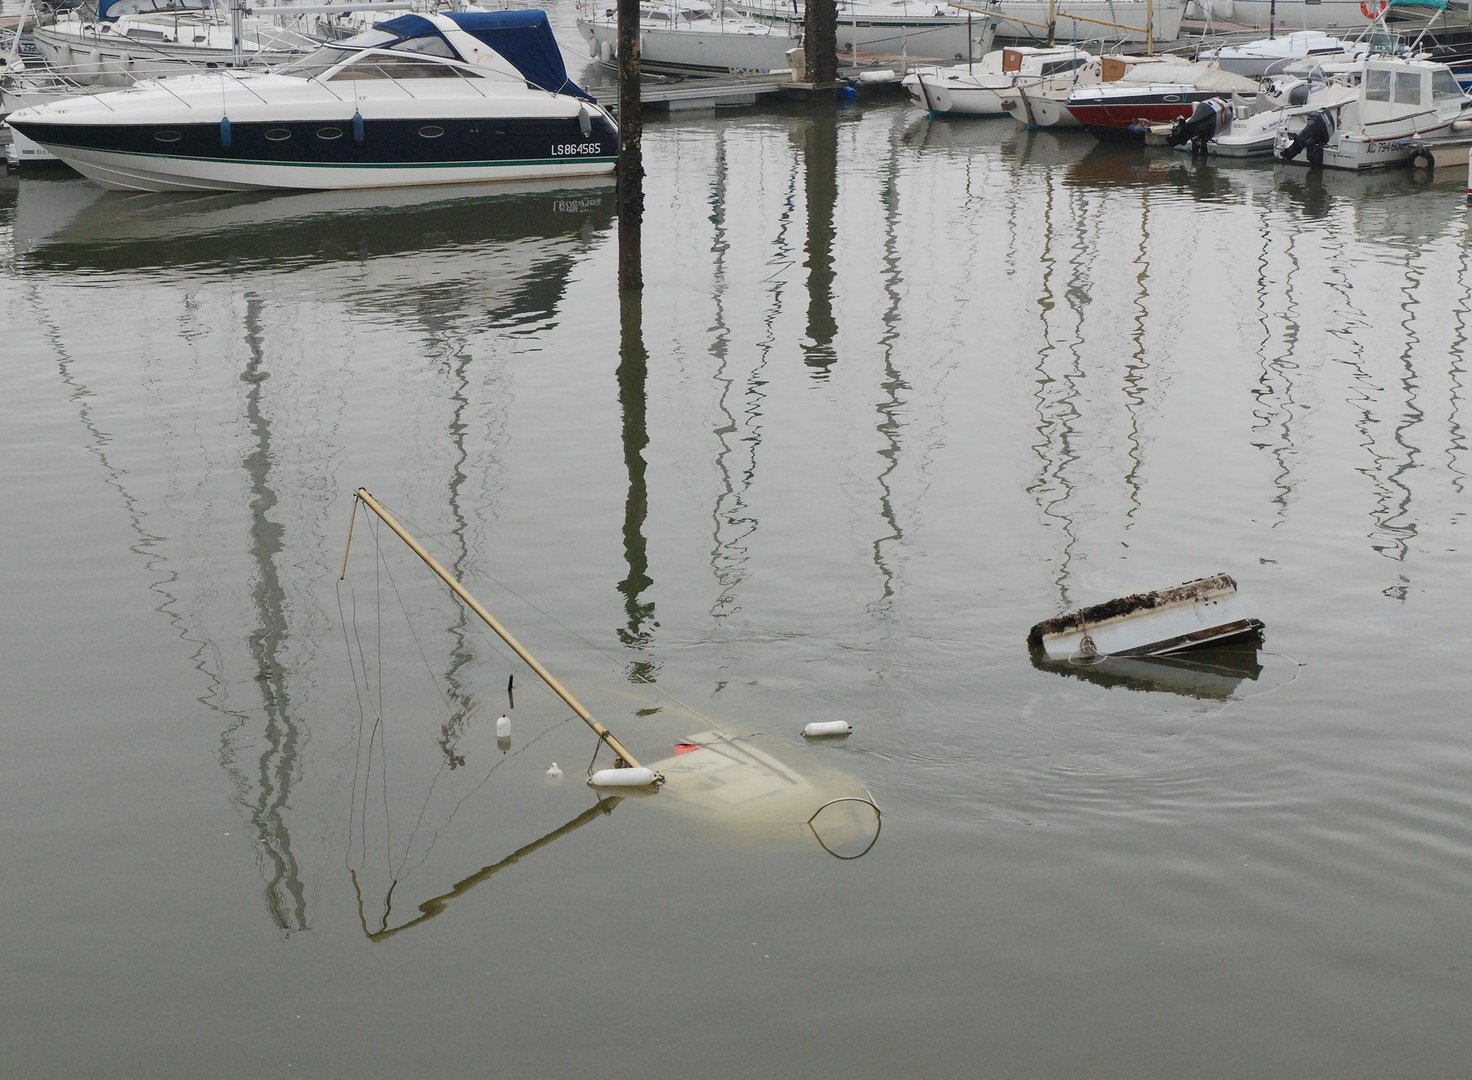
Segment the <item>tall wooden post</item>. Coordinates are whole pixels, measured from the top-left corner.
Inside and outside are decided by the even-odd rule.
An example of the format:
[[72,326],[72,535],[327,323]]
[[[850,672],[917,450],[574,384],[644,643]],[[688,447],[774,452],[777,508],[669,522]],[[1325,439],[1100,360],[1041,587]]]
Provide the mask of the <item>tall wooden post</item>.
[[619,124],[619,150],[617,166],[617,194],[620,291],[642,289],[641,227],[644,201],[643,191],[640,27],[639,0],[617,0],[617,52],[619,71],[618,118]]
[[806,0],[804,11],[804,54],[806,69],[806,81],[816,87],[826,87],[837,83],[837,53],[836,30],[837,19],[836,0]]

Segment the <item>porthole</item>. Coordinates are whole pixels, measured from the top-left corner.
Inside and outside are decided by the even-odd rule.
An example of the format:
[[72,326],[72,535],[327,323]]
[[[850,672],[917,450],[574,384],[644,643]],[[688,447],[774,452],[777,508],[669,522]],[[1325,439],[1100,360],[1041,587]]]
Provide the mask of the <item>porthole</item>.
[[441,137],[444,133],[444,129],[438,126],[432,125],[427,125],[419,129],[419,136],[430,139]]
[[272,128],[265,131],[265,138],[270,141],[283,141],[291,137],[291,133],[289,129],[281,128]]
[[178,131],[166,130],[162,130],[155,133],[154,137],[156,141],[163,143],[173,143],[177,142],[181,139],[181,135]]
[[335,127],[324,127],[318,129],[316,133],[318,138],[324,140],[334,140],[340,138],[343,134],[342,130]]

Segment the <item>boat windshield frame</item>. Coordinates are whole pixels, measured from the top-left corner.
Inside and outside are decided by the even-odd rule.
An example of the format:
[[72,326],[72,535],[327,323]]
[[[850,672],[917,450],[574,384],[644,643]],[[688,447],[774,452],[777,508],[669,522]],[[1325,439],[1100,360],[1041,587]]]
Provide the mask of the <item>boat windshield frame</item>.
[[1463,91],[1454,74],[1449,67],[1444,65],[1432,70],[1431,87],[1432,102],[1455,101],[1462,104],[1469,101],[1468,95]]
[[[462,60],[442,39],[417,37],[392,40],[379,45],[355,45],[348,42],[325,42],[316,50],[276,68],[275,74],[323,82],[330,81],[346,68],[375,56],[386,57],[394,61],[417,60],[455,69],[457,73],[468,77],[485,78],[491,73],[485,69]],[[400,48],[408,42],[424,42],[441,46],[444,51],[431,51],[427,48]]]

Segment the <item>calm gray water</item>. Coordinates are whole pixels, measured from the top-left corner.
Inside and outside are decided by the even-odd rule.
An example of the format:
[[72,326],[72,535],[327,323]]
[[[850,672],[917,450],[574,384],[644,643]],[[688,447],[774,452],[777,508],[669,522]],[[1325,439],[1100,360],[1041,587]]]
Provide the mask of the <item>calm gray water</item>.
[[[178,198],[113,196],[61,175],[0,181],[5,678],[0,793],[4,1074],[19,1077],[900,1077],[1466,1077],[1472,1048],[1472,740],[1469,728],[1467,340],[1472,324],[1472,261],[1459,186],[1212,165],[998,125],[931,124],[894,98],[840,112],[748,111],[651,126],[643,309],[621,320],[609,190]],[[871,792],[885,814],[878,843],[859,860],[829,858],[793,814],[756,822],[718,797],[686,806],[675,789],[601,809],[582,782],[594,738],[465,617],[391,536],[358,520],[347,582],[337,582],[354,487],[380,495],[641,758],[715,727],[835,789]],[[1052,671],[1033,667],[1022,641],[1031,623],[1067,608],[1216,571],[1232,572],[1269,633],[1264,651],[1234,668]],[[856,726],[846,743],[804,745],[801,725],[836,718]],[[516,673],[511,747],[493,735]]]

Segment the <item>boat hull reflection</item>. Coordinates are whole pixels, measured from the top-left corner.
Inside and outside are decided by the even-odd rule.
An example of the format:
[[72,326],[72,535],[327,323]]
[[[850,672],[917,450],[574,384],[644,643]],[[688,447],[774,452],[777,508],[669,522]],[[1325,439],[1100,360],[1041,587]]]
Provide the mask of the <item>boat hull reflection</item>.
[[1236,646],[1158,657],[1101,656],[1088,661],[1052,660],[1039,653],[1032,654],[1033,666],[1040,670],[1073,677],[1105,687],[1148,692],[1161,692],[1199,699],[1224,700],[1233,696],[1244,681],[1256,681],[1263,670],[1257,648],[1250,646]]

